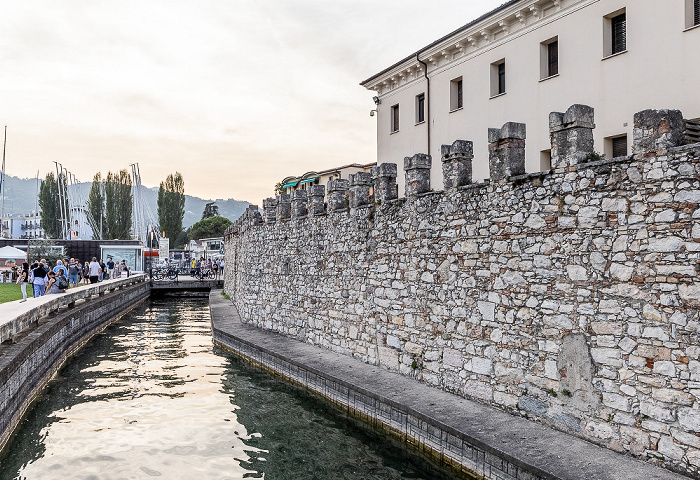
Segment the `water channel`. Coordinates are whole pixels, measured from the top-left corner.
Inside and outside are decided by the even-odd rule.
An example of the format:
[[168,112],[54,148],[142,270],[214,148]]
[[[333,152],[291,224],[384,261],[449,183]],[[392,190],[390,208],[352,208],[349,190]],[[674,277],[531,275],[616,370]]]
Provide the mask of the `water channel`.
[[17,433],[0,458],[0,479],[126,479],[158,477],[173,479],[227,479],[264,478],[271,480],[338,479],[424,479],[447,478],[446,474],[424,470],[422,462],[390,442],[344,420],[319,400],[313,399],[228,354],[212,347],[208,304],[206,299],[152,299],[117,321],[91,341],[60,370],[26,416]]

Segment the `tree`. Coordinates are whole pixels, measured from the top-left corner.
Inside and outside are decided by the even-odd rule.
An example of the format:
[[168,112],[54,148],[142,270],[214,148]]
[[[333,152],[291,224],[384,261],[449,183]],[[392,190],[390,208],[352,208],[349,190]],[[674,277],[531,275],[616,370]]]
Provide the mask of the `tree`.
[[205,208],[202,215],[202,220],[213,217],[219,215],[218,210],[218,206],[216,206],[214,202],[210,202],[205,205]]
[[105,239],[127,239],[131,236],[133,202],[131,177],[125,169],[116,173],[108,172],[104,188],[106,209],[103,235]]
[[[48,238],[63,238],[62,218],[69,213],[67,197],[67,189],[64,175],[62,173],[58,180],[53,173],[48,173],[41,184],[38,196],[38,203],[42,212],[41,226]],[[61,185],[62,195],[59,197],[59,179]],[[63,202],[63,209],[60,207]]]
[[103,225],[106,223],[105,218],[105,204],[104,183],[101,178],[101,174],[98,172],[94,177],[86,205],[87,209],[87,221],[93,233],[93,239],[102,239]]
[[190,239],[198,240],[204,238],[221,237],[226,229],[233,223],[230,220],[221,216],[215,216],[201,220],[193,225],[190,230]]
[[158,219],[161,232],[173,240],[173,246],[175,246],[176,240],[182,231],[182,223],[185,211],[184,181],[182,175],[177,171],[175,175],[169,174],[165,181],[160,183],[157,202],[158,212]]
[[33,239],[29,241],[28,248],[28,261],[30,265],[35,261],[45,259],[50,267],[51,266],[55,265],[58,259],[65,260],[65,248],[57,246],[52,240],[39,240]]

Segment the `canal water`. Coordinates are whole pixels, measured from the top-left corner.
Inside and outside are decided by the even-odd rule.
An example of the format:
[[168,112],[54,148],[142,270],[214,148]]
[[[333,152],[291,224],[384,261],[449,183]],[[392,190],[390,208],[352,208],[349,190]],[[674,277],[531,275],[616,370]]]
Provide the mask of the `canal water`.
[[105,330],[68,361],[28,413],[14,438],[0,457],[0,479],[138,479],[154,477],[173,479],[228,479],[265,478],[269,480],[340,479],[433,479],[446,477],[433,471],[426,474],[421,462],[386,440],[348,423],[320,401],[306,395],[212,346],[208,303],[206,299],[151,299]]

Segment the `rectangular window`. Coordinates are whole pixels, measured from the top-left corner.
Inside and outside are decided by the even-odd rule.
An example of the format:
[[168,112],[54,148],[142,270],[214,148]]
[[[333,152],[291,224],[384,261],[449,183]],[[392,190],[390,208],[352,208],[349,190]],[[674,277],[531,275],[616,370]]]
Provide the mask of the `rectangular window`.
[[462,76],[458,78],[454,79],[450,82],[450,111],[457,110],[463,108],[463,83]]
[[620,53],[626,50],[626,13],[623,13],[612,18],[611,19],[611,33],[612,37],[611,54],[615,54]]
[[391,120],[391,132],[393,133],[399,131],[399,106],[398,104],[391,107],[392,111]]
[[491,97],[497,96],[506,93],[506,74],[505,59],[500,60],[491,64]]
[[553,37],[540,44],[540,79],[545,79],[559,74],[558,59],[559,52],[558,45],[558,37]]
[[627,156],[627,135],[620,135],[613,137],[609,137],[605,139],[605,153],[607,157],[614,158]]
[[415,123],[418,124],[425,122],[425,94],[422,93],[416,96],[416,119]]
[[687,29],[700,25],[700,0],[685,0],[685,4],[686,20],[685,25]]
[[548,45],[548,76],[558,75],[558,41],[554,41]]

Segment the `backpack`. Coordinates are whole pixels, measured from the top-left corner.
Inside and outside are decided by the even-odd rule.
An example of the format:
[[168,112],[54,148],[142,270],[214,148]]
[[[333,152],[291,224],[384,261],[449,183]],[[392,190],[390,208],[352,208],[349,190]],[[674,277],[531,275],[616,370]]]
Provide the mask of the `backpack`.
[[63,274],[62,274],[58,276],[58,279],[57,284],[59,289],[66,289],[69,287],[69,283],[67,277]]

